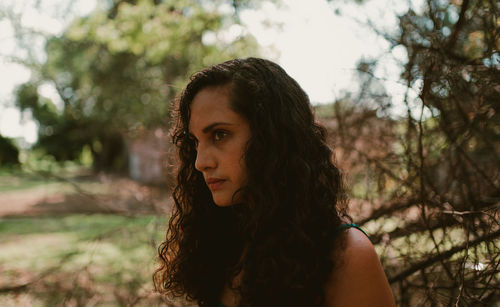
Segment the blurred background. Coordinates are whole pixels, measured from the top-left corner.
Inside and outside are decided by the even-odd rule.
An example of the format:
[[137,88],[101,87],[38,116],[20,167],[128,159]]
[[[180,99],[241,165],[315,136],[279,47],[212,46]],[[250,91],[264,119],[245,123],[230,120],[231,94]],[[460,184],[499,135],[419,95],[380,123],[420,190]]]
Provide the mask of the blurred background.
[[170,125],[169,107],[192,73],[206,66],[237,57],[259,56],[278,62],[308,92],[317,117],[329,130],[329,140],[349,188],[350,214],[370,235],[380,256],[399,306],[500,306],[500,225],[499,220],[500,178],[500,3],[488,0],[213,0],[4,0],[0,5],[0,306],[188,306],[183,300],[167,301],[154,294],[151,275],[155,268],[156,248],[164,237],[171,201],[169,192],[173,184],[174,150],[167,135]]

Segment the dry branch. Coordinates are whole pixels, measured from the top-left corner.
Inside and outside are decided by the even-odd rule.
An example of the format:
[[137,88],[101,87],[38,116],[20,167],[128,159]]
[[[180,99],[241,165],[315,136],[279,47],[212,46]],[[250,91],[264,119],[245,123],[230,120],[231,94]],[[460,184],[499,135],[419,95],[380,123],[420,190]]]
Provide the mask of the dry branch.
[[462,251],[475,246],[484,242],[488,242],[500,237],[500,230],[498,230],[465,243],[459,246],[456,246],[446,251],[436,255],[423,261],[417,263],[399,273],[389,278],[389,282],[392,284],[402,280],[416,272],[424,269],[438,262],[449,258],[455,254]]

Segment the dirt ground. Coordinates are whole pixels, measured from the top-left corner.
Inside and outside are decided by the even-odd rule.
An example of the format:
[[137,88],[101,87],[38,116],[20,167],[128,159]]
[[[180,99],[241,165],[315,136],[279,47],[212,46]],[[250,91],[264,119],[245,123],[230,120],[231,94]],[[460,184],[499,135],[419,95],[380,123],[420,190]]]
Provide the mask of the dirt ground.
[[33,216],[78,213],[109,213],[129,215],[146,214],[166,214],[171,207],[172,203],[170,193],[166,187],[159,187],[142,185],[128,178],[108,175],[99,175],[88,178],[83,183],[70,180],[59,182],[52,182],[25,189],[21,189],[4,192],[0,192],[0,217]]
[[[97,223],[99,229],[108,229],[97,235],[89,233],[89,237],[73,241],[71,235],[62,235],[56,232],[44,233],[30,233],[25,235],[7,234],[1,241],[4,254],[23,255],[22,264],[13,257],[7,262],[0,261],[0,306],[191,306],[182,300],[167,301],[152,289],[151,275],[155,268],[156,247],[159,241],[155,234],[164,232],[163,218],[167,216],[172,204],[170,193],[167,187],[151,186],[140,184],[126,177],[114,175],[77,174],[52,176],[52,174],[38,175],[15,174],[1,177],[0,184],[0,220],[5,221],[18,217],[54,217],[61,216],[61,221],[73,214],[108,213],[115,215],[134,216],[134,219],[123,221],[137,221],[152,220],[137,232],[138,226],[131,223],[121,222],[109,229]],[[30,248],[35,249],[38,254],[31,264],[33,252]],[[81,232],[93,233],[88,228]],[[29,251],[24,254],[18,250]]]

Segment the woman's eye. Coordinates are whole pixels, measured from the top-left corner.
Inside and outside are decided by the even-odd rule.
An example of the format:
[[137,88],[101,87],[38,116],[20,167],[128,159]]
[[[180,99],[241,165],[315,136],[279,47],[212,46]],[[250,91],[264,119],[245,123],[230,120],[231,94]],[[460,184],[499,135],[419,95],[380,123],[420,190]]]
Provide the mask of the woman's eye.
[[217,142],[221,141],[223,139],[227,136],[227,133],[224,131],[215,131],[214,134],[214,141]]

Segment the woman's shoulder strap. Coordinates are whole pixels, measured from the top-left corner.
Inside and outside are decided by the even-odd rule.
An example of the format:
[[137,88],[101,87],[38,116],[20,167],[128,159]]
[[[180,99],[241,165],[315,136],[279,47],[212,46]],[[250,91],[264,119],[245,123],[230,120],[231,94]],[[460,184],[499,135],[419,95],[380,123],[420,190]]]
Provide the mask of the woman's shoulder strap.
[[338,232],[345,229],[350,228],[352,227],[357,229],[361,231],[369,240],[370,238],[366,232],[359,226],[357,224],[351,223],[346,223],[344,224],[340,224],[342,225],[338,226],[337,231]]

